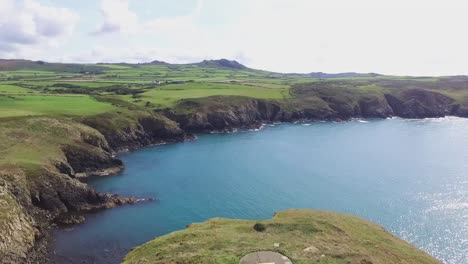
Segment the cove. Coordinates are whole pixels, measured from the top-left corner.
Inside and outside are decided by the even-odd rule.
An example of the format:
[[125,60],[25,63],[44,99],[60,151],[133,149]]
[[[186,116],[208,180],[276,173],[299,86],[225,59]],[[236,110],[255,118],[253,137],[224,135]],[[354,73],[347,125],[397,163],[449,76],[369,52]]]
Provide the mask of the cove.
[[270,126],[257,132],[199,135],[197,141],[148,148],[120,155],[127,169],[118,176],[93,179],[90,183],[97,191],[116,193],[126,196],[157,197],[157,202],[122,207],[89,215],[85,224],[54,231],[55,261],[61,263],[119,263],[130,249],[158,236],[182,229],[190,223],[204,221],[213,217],[222,217],[248,219],[268,219],[277,211],[290,208],[305,208],[336,211],[355,215],[378,223],[391,232],[447,263],[468,263],[468,154],[467,119],[449,117],[438,119],[406,120],[402,119],[372,120],[356,120],[338,123],[324,122]]

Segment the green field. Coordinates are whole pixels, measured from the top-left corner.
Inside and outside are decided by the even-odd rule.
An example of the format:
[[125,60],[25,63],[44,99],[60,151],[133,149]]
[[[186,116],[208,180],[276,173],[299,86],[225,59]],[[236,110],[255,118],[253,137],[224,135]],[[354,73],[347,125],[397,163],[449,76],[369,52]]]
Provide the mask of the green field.
[[[351,109],[361,100],[370,96],[381,98],[388,92],[394,93],[406,89],[423,89],[438,92],[453,98],[461,105],[468,105],[468,81],[464,76],[444,77],[404,77],[369,74],[342,75],[310,74],[283,74],[251,69],[232,61],[220,60],[189,64],[168,64],[159,62],[143,64],[67,64],[47,63],[19,60],[15,62],[0,63],[0,118],[4,117],[37,115],[90,115],[120,110],[115,105],[125,105],[128,109],[132,105],[149,110],[171,108],[184,99],[193,99],[214,96],[241,96],[264,99],[291,101],[293,105],[325,110],[325,102],[344,105]],[[101,102],[95,101],[93,97],[102,98]],[[312,76],[331,76],[325,79]],[[115,102],[113,106],[108,102]]]
[[243,96],[256,98],[282,100],[290,97],[289,90],[292,84],[306,82],[308,78],[278,74],[245,68],[235,69],[219,67],[211,62],[200,64],[173,65],[167,64],[106,64],[88,65],[66,64],[39,64],[27,61],[18,61],[16,65],[7,64],[9,68],[2,71],[0,66],[0,117],[51,115],[90,115],[119,110],[108,103],[98,102],[90,97],[96,96],[107,97],[109,101],[115,102],[119,100],[141,107],[152,109],[173,107],[180,99],[192,99],[218,95],[231,96]]
[[288,90],[287,88],[268,88],[251,85],[223,83],[201,83],[191,82],[191,83],[168,85],[159,87],[155,87],[137,96],[136,98],[131,96],[124,96],[125,100],[139,104],[144,105],[150,102],[155,108],[164,108],[173,106],[178,101],[182,99],[199,98],[217,95],[242,96],[267,99],[284,99],[289,97]]
[[116,108],[109,104],[99,102],[88,96],[75,96],[69,95],[65,96],[59,95],[15,95],[1,96],[0,94],[0,117],[28,116],[45,115],[92,115],[115,110]]
[[34,93],[34,91],[26,88],[20,87],[15,85],[7,84],[0,84],[0,95],[11,94],[19,94],[30,93]]

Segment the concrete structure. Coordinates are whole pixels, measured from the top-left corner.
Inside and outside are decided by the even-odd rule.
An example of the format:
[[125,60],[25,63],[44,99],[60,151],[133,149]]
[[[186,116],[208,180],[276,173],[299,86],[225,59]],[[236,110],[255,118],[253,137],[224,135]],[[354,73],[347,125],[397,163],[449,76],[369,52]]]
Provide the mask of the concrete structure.
[[259,251],[261,252],[257,252],[251,253],[245,256],[240,260],[240,264],[292,264],[292,261],[287,257],[283,255],[276,252],[268,251]]

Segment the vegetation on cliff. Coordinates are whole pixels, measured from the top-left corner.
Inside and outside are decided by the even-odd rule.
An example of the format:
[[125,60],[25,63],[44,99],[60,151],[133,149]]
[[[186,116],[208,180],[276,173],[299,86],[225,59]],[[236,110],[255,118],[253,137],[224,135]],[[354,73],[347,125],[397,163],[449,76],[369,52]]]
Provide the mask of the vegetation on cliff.
[[213,263],[237,264],[243,256],[256,251],[275,251],[284,254],[297,264],[316,263],[354,263],[358,264],[367,263],[391,264],[396,263],[420,264],[441,263],[409,244],[395,237],[381,227],[367,221],[351,216],[331,212],[302,210],[288,210],[276,213],[272,220],[254,221],[215,218],[203,223],[190,225],[186,230],[175,232],[155,239],[131,251],[124,260],[125,264],[148,263],[204,263],[208,264]]

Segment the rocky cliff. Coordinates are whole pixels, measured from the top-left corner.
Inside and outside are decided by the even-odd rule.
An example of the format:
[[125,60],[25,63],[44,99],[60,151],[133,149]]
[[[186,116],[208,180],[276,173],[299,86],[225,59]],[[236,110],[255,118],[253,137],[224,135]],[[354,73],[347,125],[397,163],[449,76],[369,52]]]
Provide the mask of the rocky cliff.
[[109,148],[114,152],[124,150],[141,148],[145,146],[167,142],[175,142],[184,140],[188,137],[175,121],[169,119],[165,116],[157,113],[138,112],[132,113],[108,113],[96,116],[86,117],[79,121],[95,129],[101,133],[109,144]]
[[258,128],[262,123],[275,122],[293,122],[301,120],[346,120],[352,118],[386,118],[390,117],[415,118],[422,118],[441,117],[449,115],[464,117],[468,117],[468,103],[459,102],[444,94],[428,90],[412,89],[400,92],[390,91],[379,93],[367,93],[348,91],[339,92],[331,90],[312,90],[298,88],[292,91],[295,93],[292,99],[281,101],[267,100],[232,96],[228,97],[216,96],[204,98],[182,100],[175,108],[163,111],[164,116],[178,123],[181,129],[189,133],[212,132],[210,131],[227,132],[242,129]]
[[4,147],[0,164],[0,255],[1,263],[39,263],[46,262],[45,258],[48,229],[51,224],[71,224],[83,222],[83,213],[114,207],[119,205],[135,203],[141,199],[121,197],[117,195],[98,193],[80,180],[93,175],[101,176],[117,173],[124,168],[123,163],[113,155],[116,151],[135,148],[167,141],[180,141],[186,138],[185,133],[172,121],[160,115],[149,112],[140,113],[114,114],[115,116],[97,116],[76,120],[65,118],[33,117],[18,119],[3,120],[0,133],[3,138],[0,144]]
[[0,231],[0,257],[1,263],[26,263],[28,260],[28,253],[34,248],[36,237],[38,233],[38,229],[34,227],[35,223],[34,219],[26,213],[24,209],[17,201],[14,195],[10,192],[6,182],[3,180],[0,184]]

